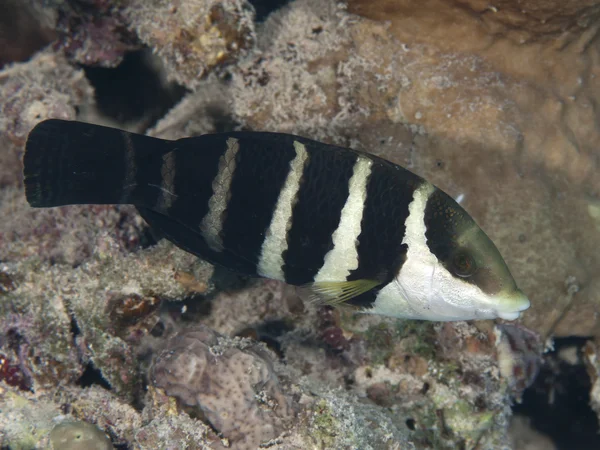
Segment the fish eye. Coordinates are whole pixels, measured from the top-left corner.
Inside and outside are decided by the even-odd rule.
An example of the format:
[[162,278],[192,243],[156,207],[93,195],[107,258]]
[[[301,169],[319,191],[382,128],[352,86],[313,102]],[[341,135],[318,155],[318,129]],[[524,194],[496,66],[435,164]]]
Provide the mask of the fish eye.
[[460,277],[467,278],[473,275],[477,269],[476,264],[474,259],[467,251],[463,250],[459,250],[452,256],[452,267],[455,274]]

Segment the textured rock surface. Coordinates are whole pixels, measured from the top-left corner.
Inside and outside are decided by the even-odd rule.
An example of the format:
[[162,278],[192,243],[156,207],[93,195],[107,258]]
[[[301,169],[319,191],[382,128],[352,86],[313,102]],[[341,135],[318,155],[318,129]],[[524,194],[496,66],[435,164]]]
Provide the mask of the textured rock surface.
[[34,448],[49,448],[49,435],[54,426],[53,420],[61,414],[59,406],[52,402],[39,402],[32,399],[26,394],[16,393],[6,389],[2,386],[0,390],[0,400],[2,404],[2,411],[0,415],[0,443],[4,446],[17,449]]
[[169,76],[187,87],[196,87],[206,72],[217,66],[233,60],[254,42],[254,10],[246,0],[228,0],[224,1],[204,0],[196,0],[177,2],[162,0],[145,1],[141,0],[127,0],[125,13],[130,22],[130,26],[137,34],[142,41],[153,48],[163,60],[168,70]]
[[598,344],[593,342],[588,342],[584,348],[584,360],[592,385],[590,396],[590,403],[595,412],[600,416],[600,360],[598,357]]
[[27,134],[36,123],[47,118],[75,119],[76,109],[90,105],[93,101],[93,91],[82,71],[70,66],[63,55],[47,51],[37,54],[29,63],[16,63],[6,66],[0,73],[0,143],[2,150],[0,154],[0,187],[17,184],[20,179],[20,159]]
[[511,422],[511,434],[512,448],[519,450],[556,450],[556,445],[546,436],[538,432],[534,429],[526,418],[519,416],[515,416]]
[[3,225],[0,231],[0,261],[13,261],[34,257],[41,261],[75,266],[80,264],[98,250],[107,231],[111,230],[111,236],[115,238],[114,246],[124,252],[138,248],[143,223],[132,208],[107,205],[79,206],[49,210],[30,208],[24,197],[22,189],[7,188],[0,192],[0,209],[4,217]]
[[[250,442],[272,439],[267,445],[281,450],[312,448],[508,448],[524,441],[518,423],[508,435],[511,396],[519,397],[539,369],[541,345],[552,335],[600,336],[600,179],[598,98],[600,94],[599,6],[597,1],[509,0],[348,1],[296,0],[269,15],[263,23],[254,24],[252,7],[243,0],[118,1],[31,1],[27,3],[51,47],[18,64],[41,42],[13,53],[0,50],[0,108],[0,435],[0,446],[47,448],[51,428],[64,421],[84,421],[107,433],[113,445],[142,449],[169,448],[245,448]],[[132,207],[80,206],[38,211],[27,207],[20,184],[20,159],[27,133],[38,121],[49,117],[82,118],[126,126],[104,116],[94,105],[94,90],[76,63],[112,68],[143,42],[165,65],[156,72],[193,90],[147,132],[168,139],[236,128],[290,132],[379,154],[421,174],[460,200],[497,244],[533,305],[519,324],[431,324],[364,316],[304,304],[289,286],[265,280],[248,282],[219,272],[163,242],[143,249],[150,240]],[[160,355],[151,374],[162,373],[158,386],[145,386],[151,362],[167,344],[186,361],[171,370]],[[596,349],[586,347],[594,409],[599,410]],[[251,413],[240,419],[233,405],[223,400],[221,389],[233,389]],[[232,388],[200,381],[234,379]],[[233,335],[262,341],[272,352],[258,346]],[[177,333],[197,327],[190,342]]]
[[83,389],[65,384],[58,390],[40,391],[36,394],[29,392],[16,392],[2,388],[0,392],[0,397],[3,407],[0,417],[0,443],[11,448],[50,448],[51,431],[58,425],[65,422],[86,422],[91,426],[95,425],[113,438],[115,443],[133,442],[134,435],[142,426],[141,416],[135,409],[119,400],[107,390],[100,388]]
[[[554,39],[560,36],[567,39],[585,31],[600,17],[600,3],[596,0],[501,0],[491,3],[479,0],[429,0],[415,4],[409,0],[377,0],[373,1],[349,0],[349,11],[378,20],[390,20],[399,25],[394,27],[402,36],[433,44],[447,50],[475,51],[485,49],[493,45],[503,45],[502,38],[507,38],[517,44],[523,44]],[[425,33],[417,27],[422,22],[432,33]],[[427,14],[433,9],[441,13],[435,15]],[[456,40],[443,39],[449,35],[456,36]]]
[[215,429],[237,449],[252,449],[277,437],[284,430],[284,423],[289,421],[293,416],[292,406],[282,391],[275,373],[270,355],[265,349],[249,341],[230,342],[208,328],[199,328],[186,332],[182,332],[170,339],[156,358],[150,372],[150,378],[153,385],[164,390],[168,395],[176,398],[185,405],[197,408]]
[[[102,375],[117,393],[129,398],[138,394],[142,387],[139,383],[139,369],[133,344],[138,344],[147,336],[158,321],[157,310],[160,300],[186,297],[209,292],[212,267],[165,242],[143,252],[145,257],[125,252],[121,243],[108,234],[98,237],[93,256],[74,270],[69,265],[51,264],[35,256],[3,265],[3,272],[11,277],[11,288],[2,293],[0,300],[0,343],[5,354],[11,361],[18,361],[33,388],[37,389],[63,382],[74,382],[83,373],[83,365],[89,362],[102,371]],[[73,337],[73,326],[77,327],[78,334]]]
[[0,67],[9,62],[22,61],[27,60],[31,55],[54,39],[55,36],[52,30],[38,22],[35,15],[30,7],[24,2],[17,0],[5,0],[0,7]]

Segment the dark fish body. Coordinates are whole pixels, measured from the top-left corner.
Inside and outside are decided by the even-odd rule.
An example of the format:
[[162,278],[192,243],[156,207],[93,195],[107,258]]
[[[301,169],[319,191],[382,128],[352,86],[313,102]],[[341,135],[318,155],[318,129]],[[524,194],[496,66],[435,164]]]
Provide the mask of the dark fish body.
[[[259,132],[227,132],[169,141],[79,122],[48,120],[37,125],[29,135],[24,160],[26,197],[32,207],[47,207],[71,204],[134,204],[147,222],[180,247],[211,262],[247,275],[268,277],[296,285],[309,285],[315,294],[329,303],[347,303],[378,313],[396,316],[443,320],[500,315],[510,316],[524,308],[524,301],[496,248],[469,216],[453,199],[410,171],[375,156],[287,134]],[[449,289],[477,289],[484,297],[511,298],[511,306],[503,309],[492,304],[464,313],[461,303],[448,305],[425,280],[433,266],[445,269]],[[463,274],[453,270],[462,263]]]

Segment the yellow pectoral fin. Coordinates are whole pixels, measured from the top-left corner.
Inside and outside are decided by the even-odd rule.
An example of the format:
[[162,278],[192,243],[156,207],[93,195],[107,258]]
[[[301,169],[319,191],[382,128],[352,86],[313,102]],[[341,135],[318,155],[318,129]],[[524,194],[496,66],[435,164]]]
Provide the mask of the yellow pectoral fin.
[[325,281],[312,283],[302,286],[302,289],[308,291],[308,296],[310,301],[318,305],[324,305],[337,306],[341,305],[349,300],[362,294],[382,283],[378,280],[360,279],[351,281],[329,282]]

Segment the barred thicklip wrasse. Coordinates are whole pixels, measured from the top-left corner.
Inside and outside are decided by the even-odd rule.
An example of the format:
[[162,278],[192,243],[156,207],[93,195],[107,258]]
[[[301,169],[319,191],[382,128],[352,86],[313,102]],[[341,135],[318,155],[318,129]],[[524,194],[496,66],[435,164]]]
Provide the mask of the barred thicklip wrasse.
[[352,305],[360,311],[396,317],[431,320],[515,319],[530,303],[517,286],[497,248],[464,209],[448,195],[410,171],[378,157],[292,135],[261,132],[228,132],[169,141],[86,123],[51,119],[37,124],[28,137],[24,159],[26,197],[32,207],[49,207],[73,204],[134,204],[148,224],[180,247],[208,261],[243,274],[281,280],[309,291],[312,297],[330,305]]

